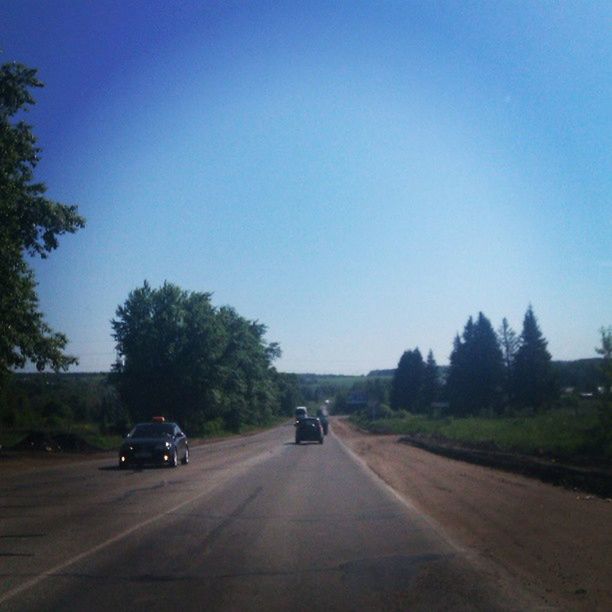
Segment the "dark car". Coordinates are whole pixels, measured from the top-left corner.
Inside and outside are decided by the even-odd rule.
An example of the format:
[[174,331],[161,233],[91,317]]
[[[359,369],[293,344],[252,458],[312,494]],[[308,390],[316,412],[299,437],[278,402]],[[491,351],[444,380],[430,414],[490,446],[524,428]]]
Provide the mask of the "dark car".
[[316,441],[322,444],[324,436],[321,424],[318,418],[310,417],[305,417],[296,422],[295,428],[295,443],[298,444],[303,441]]
[[137,424],[124,440],[119,451],[119,468],[125,468],[132,465],[154,464],[177,467],[179,460],[184,464],[189,463],[189,452],[188,439],[176,423],[166,422],[150,422]]

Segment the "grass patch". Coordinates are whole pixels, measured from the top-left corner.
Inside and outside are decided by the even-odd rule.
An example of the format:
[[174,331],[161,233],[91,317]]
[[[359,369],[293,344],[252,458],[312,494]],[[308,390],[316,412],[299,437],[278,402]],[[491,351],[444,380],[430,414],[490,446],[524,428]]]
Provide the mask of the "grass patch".
[[123,439],[121,436],[115,435],[92,434],[90,435],[84,436],[85,441],[94,446],[103,450],[118,450]]
[[16,445],[25,437],[26,434],[27,433],[19,430],[9,430],[3,429],[0,433],[0,448],[6,449]]
[[599,457],[612,460],[612,444],[601,445],[601,438],[597,435],[598,423],[597,412],[593,410],[579,414],[568,410],[559,409],[531,416],[487,418],[483,417],[449,418],[431,418],[415,415],[408,415],[402,418],[393,418],[370,421],[362,415],[353,415],[352,421],[374,433],[387,433],[403,435],[425,434],[434,437],[441,437],[461,443],[480,447],[484,446],[495,447],[501,450],[534,455],[544,455],[568,459],[584,456]]

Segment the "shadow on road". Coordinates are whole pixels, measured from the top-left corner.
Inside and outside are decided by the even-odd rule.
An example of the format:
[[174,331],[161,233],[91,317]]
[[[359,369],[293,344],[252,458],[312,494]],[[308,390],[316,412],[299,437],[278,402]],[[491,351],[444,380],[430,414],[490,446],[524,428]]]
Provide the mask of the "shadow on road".
[[286,442],[285,445],[300,446],[316,445],[320,445],[321,444],[317,441],[312,441],[308,440],[310,441],[303,441],[298,444],[299,443],[291,442]]
[[287,445],[296,446],[313,445],[319,445],[320,443],[316,441],[303,441],[298,444],[292,441],[289,441],[284,443],[285,447]]
[[148,465],[131,465],[122,469],[117,465],[109,465],[98,467],[98,471],[111,471],[134,472],[141,472],[147,470],[168,470],[170,466],[162,465],[146,464]]

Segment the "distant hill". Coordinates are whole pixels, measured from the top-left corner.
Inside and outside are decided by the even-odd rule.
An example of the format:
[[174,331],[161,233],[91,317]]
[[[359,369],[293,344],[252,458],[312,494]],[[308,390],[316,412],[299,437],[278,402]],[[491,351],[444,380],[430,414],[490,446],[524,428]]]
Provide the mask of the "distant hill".
[[298,374],[294,374],[299,378],[300,381],[308,383],[310,382],[331,381],[353,381],[357,379],[363,378],[363,376],[355,375],[327,374],[305,373]]
[[[380,370],[373,370],[368,373],[366,377],[377,378],[393,378],[395,371],[395,369],[384,369]],[[438,368],[440,375],[444,377],[448,370],[448,366],[444,365],[440,365]]]
[[362,376],[336,375],[307,373],[309,374],[297,374],[301,394],[304,401],[320,401],[334,397],[339,391],[347,391],[357,382],[366,378]]
[[394,373],[395,373],[395,369],[383,369],[381,370],[374,370],[370,371],[367,375],[367,377],[393,377]]

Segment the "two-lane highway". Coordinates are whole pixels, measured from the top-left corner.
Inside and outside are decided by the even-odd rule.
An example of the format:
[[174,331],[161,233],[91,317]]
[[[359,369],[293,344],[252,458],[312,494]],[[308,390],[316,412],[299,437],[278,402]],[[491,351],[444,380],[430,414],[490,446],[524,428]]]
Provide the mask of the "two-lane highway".
[[331,434],[323,444],[293,444],[293,426],[286,425],[260,434],[193,448],[190,465],[174,468],[119,471],[109,460],[89,462],[0,477],[0,610],[110,610],[114,609],[251,610],[483,610],[536,608],[534,601],[498,570],[472,564],[469,555],[446,541],[431,522],[398,497],[373,475]]

